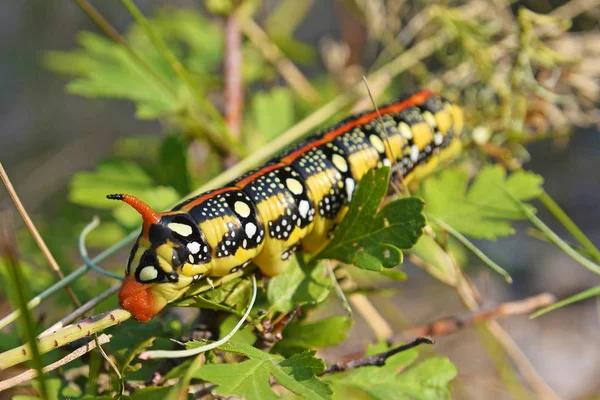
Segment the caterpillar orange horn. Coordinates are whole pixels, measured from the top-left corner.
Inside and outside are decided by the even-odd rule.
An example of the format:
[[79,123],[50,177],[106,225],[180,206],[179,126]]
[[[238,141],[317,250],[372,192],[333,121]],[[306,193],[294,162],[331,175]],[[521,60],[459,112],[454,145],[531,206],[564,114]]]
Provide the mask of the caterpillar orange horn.
[[148,225],[158,223],[160,219],[160,215],[151,209],[150,206],[138,198],[134,196],[127,194],[110,194],[105,197],[112,200],[119,200],[124,202],[128,204],[140,213],[145,223],[150,224]]

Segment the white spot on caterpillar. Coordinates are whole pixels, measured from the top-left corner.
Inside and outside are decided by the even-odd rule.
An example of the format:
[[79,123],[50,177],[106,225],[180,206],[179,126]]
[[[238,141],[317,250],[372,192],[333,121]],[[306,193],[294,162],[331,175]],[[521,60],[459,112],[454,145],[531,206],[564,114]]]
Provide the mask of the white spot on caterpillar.
[[415,163],[418,161],[419,155],[419,148],[415,145],[414,144],[411,148],[410,153],[410,157],[412,162]]
[[194,263],[194,259],[193,255],[190,254],[188,257],[188,261],[193,264]]
[[348,165],[346,161],[342,156],[338,154],[334,154],[332,157],[332,161],[334,165],[339,171],[343,172],[347,172],[348,170]]
[[412,131],[407,123],[402,121],[398,124],[398,128],[401,134],[405,139],[409,140],[413,138],[413,136]]
[[187,246],[188,250],[193,254],[197,254],[200,250],[201,245],[197,242],[191,242],[187,244]]
[[237,214],[243,218],[247,218],[250,214],[251,211],[249,206],[244,202],[240,201],[236,201],[234,204],[234,210]]
[[192,227],[186,224],[172,222],[167,225],[169,229],[170,229],[175,232],[184,237],[190,236],[192,233]]
[[386,158],[383,161],[383,165],[388,167],[392,167],[390,166],[392,165],[390,160]]
[[245,229],[245,230],[247,237],[251,239],[253,237],[257,230],[257,228],[255,224],[251,222],[250,222],[246,224]]
[[292,178],[288,178],[286,181],[286,185],[287,187],[293,194],[298,195],[302,194],[303,190],[303,187],[301,183],[297,180]]
[[380,153],[384,153],[385,151],[385,146],[383,142],[379,136],[375,135],[370,135],[369,139],[374,148]]
[[306,218],[307,215],[309,210],[309,205],[308,201],[304,200],[301,200],[298,209],[300,214],[302,218]]
[[348,201],[351,201],[352,199],[353,194],[355,186],[355,184],[354,180],[350,178],[346,178],[345,183],[347,193]]
[[437,146],[441,145],[443,141],[443,135],[441,133],[437,132],[436,132],[434,136],[434,144]]
[[422,114],[422,115],[424,119],[427,123],[430,126],[434,128],[437,126],[437,122],[435,118],[432,113],[428,111],[424,111]]
[[247,239],[244,239],[242,243],[242,246],[245,250],[247,247]]
[[154,266],[146,266],[140,271],[139,275],[139,279],[144,282],[155,280],[158,275],[158,271],[156,267]]

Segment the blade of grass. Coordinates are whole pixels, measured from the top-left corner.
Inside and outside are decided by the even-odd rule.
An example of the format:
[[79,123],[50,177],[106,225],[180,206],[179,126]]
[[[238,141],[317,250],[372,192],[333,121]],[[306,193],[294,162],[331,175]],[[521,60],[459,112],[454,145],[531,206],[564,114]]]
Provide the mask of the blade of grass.
[[27,300],[28,296],[26,292],[27,283],[22,273],[18,257],[15,240],[12,229],[12,222],[7,213],[4,213],[1,219],[3,228],[1,233],[1,252],[8,265],[7,272],[9,279],[8,283],[11,287],[14,298],[13,300],[16,304],[23,315],[22,324],[20,327],[21,332],[20,337],[29,343],[31,351],[33,366],[37,373],[39,382],[39,394],[44,399],[48,399],[48,394],[43,373],[43,364],[40,353],[37,346],[36,333],[36,327],[31,314],[27,308]]
[[534,213],[508,191],[505,192],[509,195],[514,202],[521,210],[525,216],[529,219],[532,224],[546,235],[550,241],[562,250],[566,254],[592,272],[600,275],[600,266],[584,257],[570,246],[569,244],[564,241],[537,217]]
[[560,207],[545,191],[537,198],[555,217],[587,251],[587,252],[596,262],[600,262],[600,252],[598,249],[587,237],[572,220]]
[[569,297],[541,309],[530,315],[530,319],[536,318],[540,316],[549,312],[580,301],[596,296],[600,296],[600,285],[592,288],[588,289]]
[[[1,162],[0,165],[0,178],[4,184],[9,195],[24,222],[33,238],[52,269],[59,280],[64,279],[64,275],[60,267],[47,246],[27,212],[15,190]],[[71,288],[65,285],[65,290],[76,309],[82,305]]]
[[507,283],[512,283],[512,279],[508,272],[501,267],[488,257],[462,234],[455,230],[450,226],[443,221],[429,214],[426,214],[427,218],[434,222],[453,236],[475,255],[483,262],[487,265],[493,270],[503,276]]

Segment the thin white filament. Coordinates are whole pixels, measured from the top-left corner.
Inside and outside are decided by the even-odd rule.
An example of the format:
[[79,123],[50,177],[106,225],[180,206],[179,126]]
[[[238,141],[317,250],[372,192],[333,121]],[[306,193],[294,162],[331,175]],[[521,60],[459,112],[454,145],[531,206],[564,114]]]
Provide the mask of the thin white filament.
[[139,355],[139,358],[144,360],[148,359],[171,358],[175,358],[190,357],[210,350],[218,347],[225,343],[234,336],[248,317],[253,307],[257,293],[257,288],[256,279],[253,273],[251,278],[252,282],[252,296],[249,304],[243,316],[236,325],[226,336],[219,340],[206,345],[191,349],[185,350],[175,350],[169,351],[165,350],[149,351],[143,353]]

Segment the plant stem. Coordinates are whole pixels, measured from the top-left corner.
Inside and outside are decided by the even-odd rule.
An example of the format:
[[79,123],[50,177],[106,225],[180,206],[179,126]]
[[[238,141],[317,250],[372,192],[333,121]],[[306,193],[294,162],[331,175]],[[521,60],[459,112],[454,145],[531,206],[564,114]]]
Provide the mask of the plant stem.
[[427,213],[427,218],[434,222],[449,233],[464,245],[468,249],[493,270],[503,276],[508,283],[512,283],[512,279],[508,272],[501,267],[488,257],[478,248],[463,235],[447,224],[443,221]]
[[588,253],[596,262],[600,262],[600,252],[598,249],[585,235],[565,212],[560,207],[545,191],[537,198],[571,234],[575,238],[577,239],[582,246],[586,249]]
[[[64,275],[60,267],[47,246],[28,214],[13,186],[1,162],[0,165],[0,178],[4,184],[9,195],[24,222],[39,248],[57,277],[60,280],[64,279]],[[71,288],[65,285],[65,290],[69,297],[75,308],[80,307],[81,303]]]
[[[135,5],[132,0],[121,0],[121,2],[145,32],[152,43],[170,65],[172,69],[186,85],[198,103],[211,119],[211,122],[217,125],[220,135],[211,139],[215,143],[219,143],[222,149],[239,156],[239,144],[228,129],[222,116],[210,101],[208,101],[193,80],[190,73],[170,50],[160,35],[155,32],[151,25],[142,13]],[[194,116],[193,110],[188,110],[192,117]],[[211,130],[206,130],[206,134],[212,134]]]

